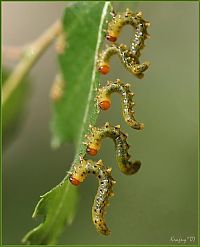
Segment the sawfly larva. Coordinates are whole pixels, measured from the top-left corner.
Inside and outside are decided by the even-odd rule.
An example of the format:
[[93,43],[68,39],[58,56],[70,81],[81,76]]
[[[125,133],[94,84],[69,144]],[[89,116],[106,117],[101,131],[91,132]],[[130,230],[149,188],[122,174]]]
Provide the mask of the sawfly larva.
[[126,46],[122,44],[120,45],[112,44],[112,45],[108,47],[100,53],[97,61],[97,65],[98,71],[102,74],[107,74],[110,70],[110,64],[109,66],[111,56],[115,55],[116,54],[118,55],[122,63],[126,69],[140,79],[144,77],[144,76],[143,72],[147,70],[150,64],[149,62],[145,62],[141,64],[140,65],[138,57],[133,54]]
[[93,156],[95,156],[100,149],[102,139],[108,137],[112,139],[114,141],[116,150],[116,158],[120,171],[127,175],[131,175],[137,172],[141,166],[141,162],[137,161],[133,162],[129,161],[130,156],[128,152],[129,146],[126,140],[127,139],[127,135],[122,132],[119,125],[113,127],[108,123],[106,123],[103,127],[99,128],[100,127],[94,127],[90,126],[91,130],[91,134],[85,136],[89,140],[85,143],[87,146],[87,153]]
[[133,93],[129,90],[130,86],[129,84],[125,84],[120,81],[122,80],[117,79],[116,81],[112,82],[113,81],[108,81],[107,85],[103,87],[98,89],[97,101],[98,103],[99,108],[103,110],[107,110],[110,108],[111,102],[111,94],[115,92],[119,93],[122,97],[122,114],[126,122],[130,127],[135,129],[140,130],[144,129],[144,124],[142,123],[137,122],[134,116],[133,105],[134,107],[133,97],[134,93]]
[[147,29],[150,25],[150,23],[149,22],[144,20],[142,16],[142,12],[134,13],[128,9],[123,13],[113,14],[112,20],[110,21],[108,25],[106,37],[108,41],[114,42],[116,41],[123,27],[124,26],[128,24],[133,26],[136,30],[131,46],[131,50],[134,55],[140,56],[140,50],[144,47],[144,43],[145,39],[149,37],[149,34],[147,33]]
[[69,179],[72,184],[76,186],[78,185],[85,180],[86,177],[90,174],[94,174],[97,178],[99,180],[99,184],[96,196],[95,195],[94,203],[92,209],[92,219],[95,226],[98,232],[104,235],[109,235],[110,231],[107,226],[105,222],[105,210],[107,205],[108,207],[108,203],[109,197],[110,197],[114,195],[112,188],[115,183],[116,183],[114,179],[113,179],[111,175],[111,170],[113,169],[105,167],[102,161],[102,160],[95,162],[91,160],[85,160],[82,158],[80,158],[80,163],[78,164],[74,164],[72,169],[69,173]]

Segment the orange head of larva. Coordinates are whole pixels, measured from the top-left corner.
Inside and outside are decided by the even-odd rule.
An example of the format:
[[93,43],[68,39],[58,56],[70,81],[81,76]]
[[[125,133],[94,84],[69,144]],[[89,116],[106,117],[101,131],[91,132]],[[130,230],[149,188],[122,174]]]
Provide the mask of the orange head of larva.
[[92,156],[95,156],[97,153],[97,149],[92,148],[88,146],[86,151],[87,151],[88,154]]
[[75,186],[78,186],[80,183],[81,182],[77,179],[71,176],[70,175],[69,180],[71,183],[72,184]]
[[115,42],[117,39],[117,37],[113,36],[108,33],[107,32],[106,39],[111,42]]
[[110,108],[111,104],[109,100],[104,100],[100,102],[99,101],[99,105],[100,109],[104,110],[108,110]]
[[105,64],[103,64],[99,66],[98,70],[100,73],[105,75],[105,74],[109,73],[110,69],[109,65]]

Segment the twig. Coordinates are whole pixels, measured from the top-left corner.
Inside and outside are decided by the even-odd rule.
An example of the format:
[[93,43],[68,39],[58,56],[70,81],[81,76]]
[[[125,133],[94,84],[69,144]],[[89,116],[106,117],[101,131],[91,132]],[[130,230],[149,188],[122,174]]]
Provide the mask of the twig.
[[31,44],[25,48],[23,55],[21,59],[11,74],[5,82],[2,89],[2,105],[4,105],[12,93],[21,82],[22,80],[27,74],[39,58],[52,42],[62,31],[62,25],[60,20],[58,20],[47,30],[37,39]]

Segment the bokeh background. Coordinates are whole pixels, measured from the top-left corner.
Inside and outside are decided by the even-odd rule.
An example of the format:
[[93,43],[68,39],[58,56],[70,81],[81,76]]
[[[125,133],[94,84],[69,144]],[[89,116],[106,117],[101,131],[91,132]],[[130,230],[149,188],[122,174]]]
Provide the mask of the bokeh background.
[[[197,240],[186,244],[197,244],[198,218],[198,98],[198,29],[198,2],[186,2],[115,2],[114,6],[117,11],[123,11],[127,6],[136,11],[143,11],[145,19],[151,22],[149,30],[152,39],[146,40],[146,46],[142,52],[141,61],[149,60],[151,65],[143,80],[136,79],[124,69],[117,57],[112,59],[111,63],[112,71],[108,76],[102,77],[102,84],[108,79],[120,78],[125,82],[130,82],[135,93],[136,115],[138,120],[145,123],[145,130],[141,132],[133,131],[124,124],[121,114],[121,105],[118,95],[113,95],[113,105],[111,111],[100,114],[97,125],[102,125],[106,120],[114,124],[121,124],[122,128],[129,134],[130,152],[133,157],[142,161],[142,166],[137,175],[128,177],[120,173],[115,164],[114,145],[110,140],[106,140],[98,157],[103,157],[105,164],[113,167],[113,176],[117,181],[115,188],[115,197],[111,199],[107,217],[107,221],[112,231],[112,235],[108,238],[97,234],[91,220],[91,209],[98,184],[92,176],[80,187],[79,205],[76,217],[71,227],[66,227],[60,239],[58,244],[167,244],[178,244],[170,239],[186,238],[194,236]],[[61,181],[72,162],[75,151],[72,144],[67,143],[57,150],[52,150],[50,146],[51,135],[49,125],[51,118],[51,102],[49,94],[52,83],[58,68],[55,50],[52,46],[34,67],[30,74],[30,91],[24,106],[24,113],[17,132],[3,150],[3,244],[19,244],[24,234],[32,228],[39,224],[40,220],[32,220],[31,216],[39,197]],[[63,2],[2,2],[2,37],[3,45],[20,46],[28,43],[36,38],[61,15],[67,3]],[[123,29],[120,41],[129,45],[133,30],[129,25]],[[14,64],[5,58],[4,62],[9,66]]]

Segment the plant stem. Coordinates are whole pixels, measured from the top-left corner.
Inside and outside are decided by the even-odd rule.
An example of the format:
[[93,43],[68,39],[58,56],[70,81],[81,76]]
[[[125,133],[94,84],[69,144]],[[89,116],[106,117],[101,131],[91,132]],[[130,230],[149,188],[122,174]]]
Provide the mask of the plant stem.
[[4,105],[11,95],[12,93],[17,87],[21,82],[22,80],[27,74],[46,49],[47,49],[52,42],[62,31],[62,25],[60,20],[58,20],[50,27],[37,39],[31,44],[25,48],[23,55],[21,59],[11,74],[5,82],[2,89],[2,105]]

